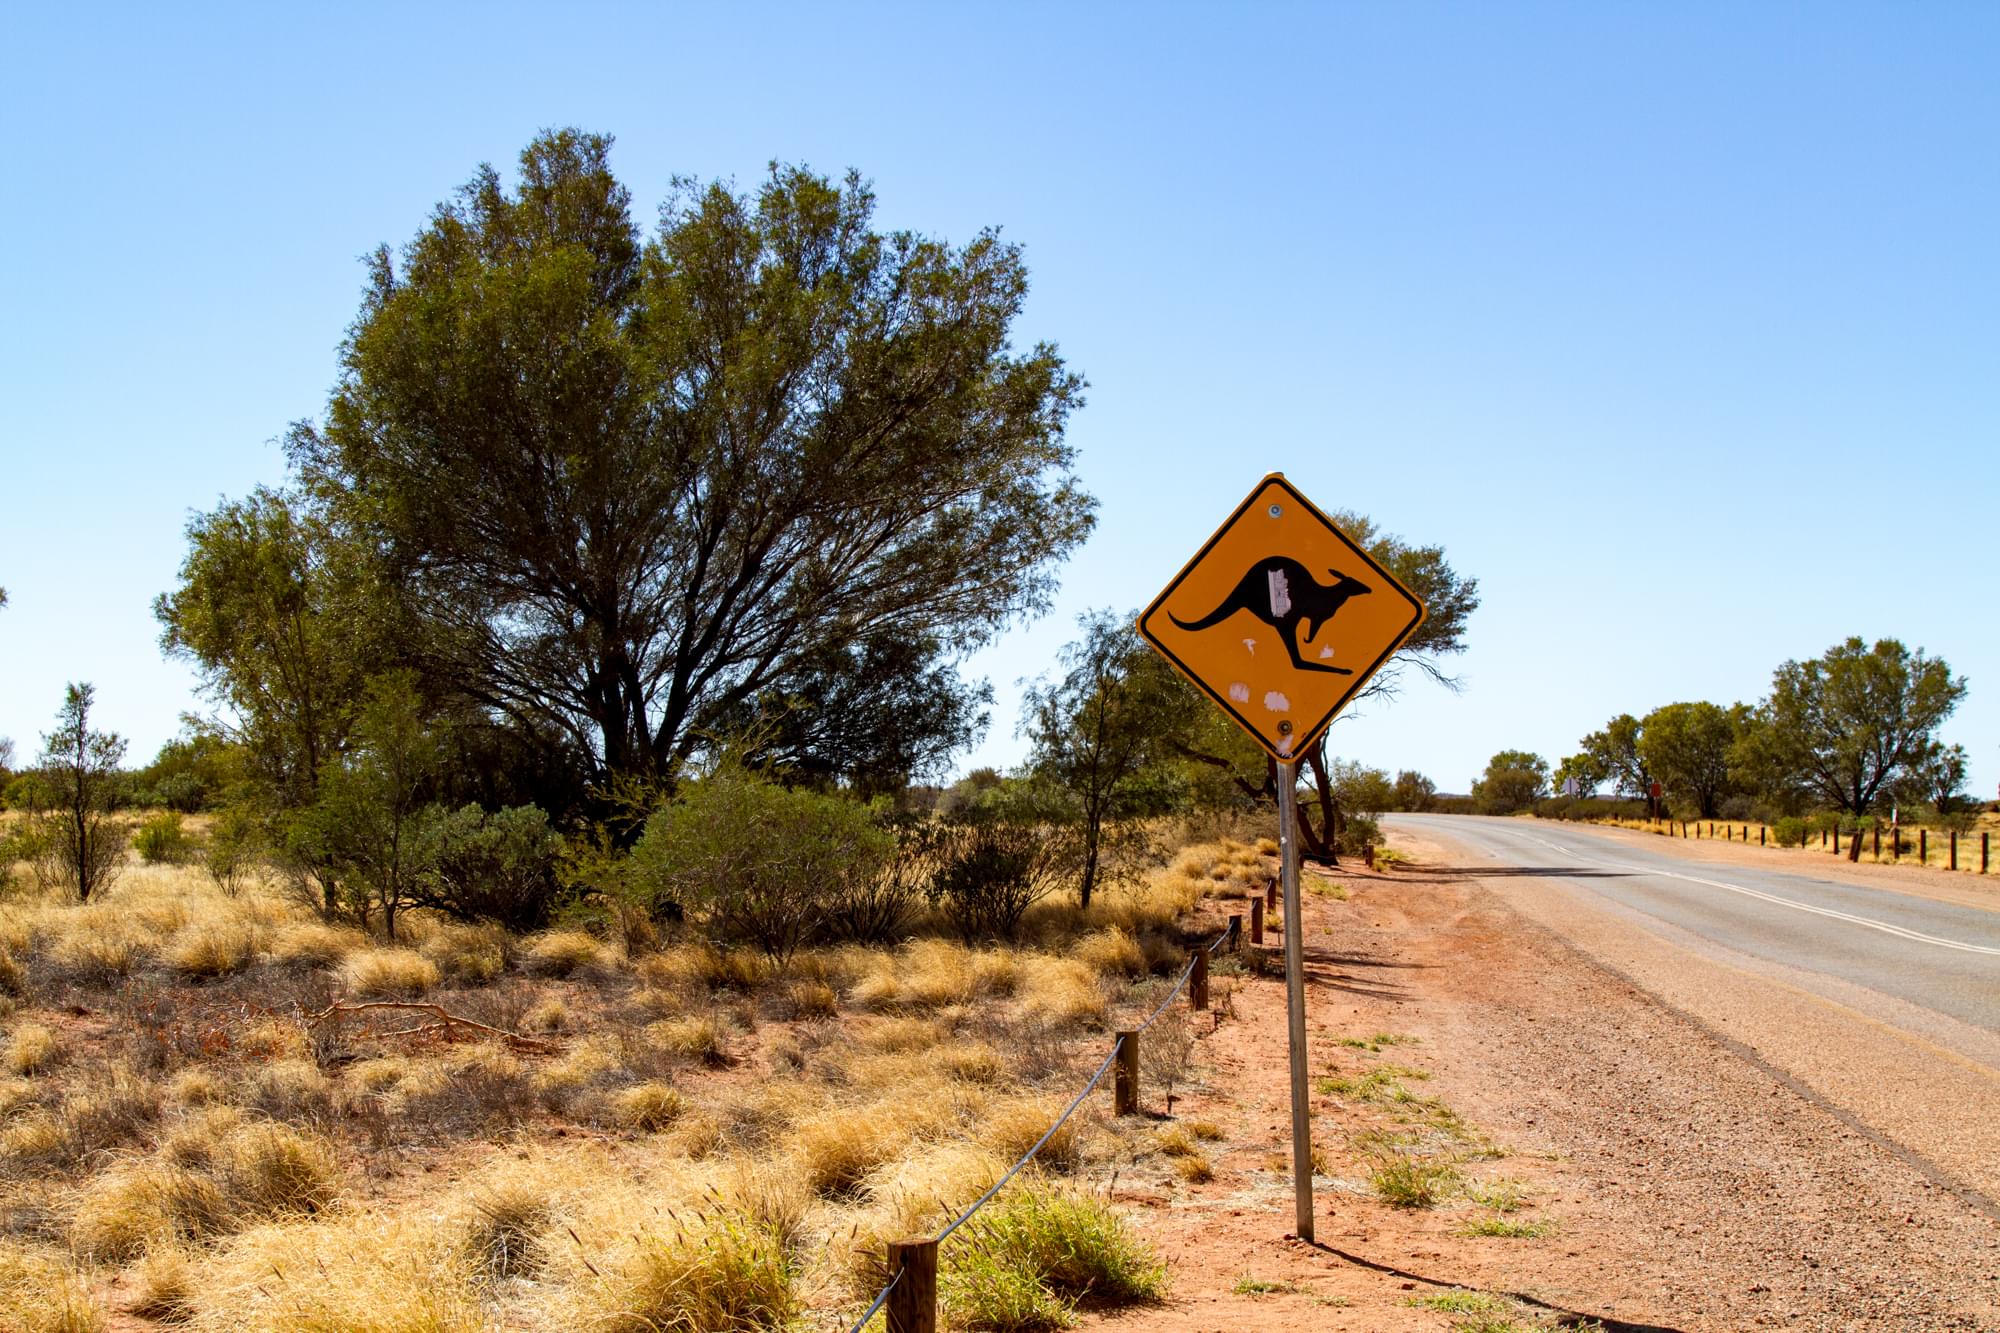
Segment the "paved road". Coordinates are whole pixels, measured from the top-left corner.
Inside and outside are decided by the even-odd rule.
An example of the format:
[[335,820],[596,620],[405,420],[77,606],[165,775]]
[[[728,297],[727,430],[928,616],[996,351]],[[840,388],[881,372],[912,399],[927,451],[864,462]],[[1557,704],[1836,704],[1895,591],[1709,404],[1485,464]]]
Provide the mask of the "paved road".
[[1481,874],[1527,876],[1617,904],[1641,926],[1660,934],[1681,933],[1754,959],[1859,987],[1993,1033],[2000,1033],[2000,913],[1810,876],[1686,858],[1673,841],[1619,839],[1584,827],[1462,816],[1395,815],[1385,821],[1473,851],[1499,865],[1473,864]]

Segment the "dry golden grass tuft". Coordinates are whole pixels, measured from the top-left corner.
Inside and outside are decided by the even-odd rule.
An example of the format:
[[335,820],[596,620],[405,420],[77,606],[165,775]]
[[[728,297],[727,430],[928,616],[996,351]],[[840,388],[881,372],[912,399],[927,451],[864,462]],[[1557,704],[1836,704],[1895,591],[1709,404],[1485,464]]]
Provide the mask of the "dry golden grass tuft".
[[196,1311],[196,1295],[199,1284],[197,1267],[199,1252],[192,1246],[168,1242],[150,1246],[131,1269],[132,1292],[124,1306],[125,1312],[144,1318],[177,1325],[191,1321]]
[[441,979],[440,970],[434,962],[411,949],[388,947],[357,950],[347,955],[340,966],[340,976],[344,985],[357,996],[368,998],[406,999],[421,996],[437,986]]
[[686,1111],[686,1098],[670,1084],[654,1079],[620,1091],[611,1098],[612,1111],[617,1120],[628,1127],[648,1132],[656,1132],[672,1125]]
[[833,987],[823,981],[812,979],[798,979],[789,984],[783,994],[784,1009],[795,1019],[833,1018],[838,1012],[838,997]]
[[997,997],[1012,993],[1020,974],[1014,953],[998,949],[974,950],[950,940],[917,940],[894,953],[874,953],[852,986],[850,998],[860,1007],[877,1011],[891,1008],[936,1009],[969,1003],[980,996]]
[[273,933],[267,945],[267,956],[277,962],[312,967],[338,965],[349,956],[370,948],[369,936],[357,929],[310,921],[300,921],[282,926]]
[[334,1115],[341,1105],[338,1088],[310,1059],[287,1058],[277,1060],[252,1071],[241,1086],[239,1096],[242,1103],[280,1120],[310,1122],[325,1120]]
[[1001,1178],[1012,1163],[979,1143],[951,1142],[920,1146],[918,1150],[887,1163],[870,1174],[863,1185],[864,1206],[833,1239],[834,1258],[854,1295],[872,1297],[888,1276],[882,1270],[887,1242],[914,1235],[933,1234]]
[[144,962],[147,955],[144,941],[129,932],[129,927],[118,926],[99,933],[80,927],[61,937],[50,951],[50,957],[59,969],[76,981],[87,984],[107,984],[125,978]]
[[1071,949],[1071,956],[1099,975],[1134,977],[1145,975],[1148,970],[1147,956],[1133,935],[1119,927],[1113,926],[1085,936]]
[[977,1141],[1012,1163],[1024,1156],[1046,1133],[1049,1137],[1034,1160],[1046,1170],[1070,1170],[1080,1163],[1083,1156],[1083,1139],[1078,1117],[1073,1116],[1050,1134],[1050,1129],[1070,1101],[1060,1095],[1017,1097],[993,1103],[984,1110],[976,1130]]
[[203,920],[182,928],[167,943],[162,957],[169,967],[182,976],[205,979],[229,975],[249,965],[256,958],[258,942],[256,933],[248,924],[233,920]]
[[486,1169],[463,1187],[453,1213],[461,1234],[460,1243],[471,1255],[484,1276],[495,1279],[519,1277],[539,1271],[544,1258],[540,1234],[550,1225],[556,1210],[550,1172],[539,1162],[511,1161]]
[[40,1085],[30,1078],[12,1077],[0,1079],[0,1116],[10,1120],[20,1113],[22,1109],[35,1102],[40,1094]]
[[68,1169],[83,1162],[93,1154],[122,1146],[141,1136],[159,1115],[163,1099],[160,1087],[123,1064],[94,1069],[53,1108],[38,1109],[19,1117],[0,1134],[0,1157]]
[[19,997],[26,995],[27,983],[25,968],[13,957],[12,951],[0,944],[0,995]]
[[678,1155],[692,1161],[701,1161],[719,1152],[729,1141],[723,1125],[716,1117],[702,1110],[690,1109],[681,1115],[663,1140]]
[[323,1141],[278,1124],[260,1121],[246,1122],[233,1113],[210,1113],[179,1124],[157,1157],[131,1161],[93,1179],[82,1189],[72,1215],[70,1237],[79,1252],[95,1258],[124,1261],[156,1245],[197,1241],[237,1229],[264,1216],[321,1212],[334,1201],[340,1176],[331,1148]]
[[591,1267],[559,1293],[558,1327],[588,1328],[603,1333],[655,1333],[659,1330],[779,1329],[793,1326],[802,1312],[793,1260],[773,1228],[729,1209],[711,1208],[681,1215],[672,1228],[656,1225],[618,1240],[599,1253],[584,1253]]
[[250,1023],[237,1038],[237,1047],[246,1057],[261,1061],[306,1058],[309,1048],[307,1034],[302,1024],[282,1018],[263,1018]]
[[418,947],[419,952],[434,963],[445,980],[458,984],[475,985],[491,982],[503,974],[507,964],[507,932],[495,925],[442,924],[427,934]]
[[638,968],[641,979],[650,985],[671,991],[753,991],[767,975],[765,959],[747,950],[721,950],[706,942],[681,943],[642,959]]
[[522,1027],[525,1032],[553,1034],[568,1031],[572,1021],[567,1007],[560,997],[547,997],[538,1001],[525,1012],[522,1021]]
[[930,1051],[928,1059],[932,1068],[953,1078],[974,1084],[987,1085],[997,1084],[1007,1072],[1006,1062],[1000,1052],[989,1043],[975,1040],[956,1040],[939,1044]]
[[324,1140],[280,1124],[253,1121],[232,1133],[224,1145],[224,1176],[230,1198],[237,1206],[256,1213],[314,1213],[328,1208],[338,1194],[339,1167],[331,1146]]
[[882,1123],[877,1108],[865,1106],[826,1107],[796,1125],[791,1144],[803,1178],[817,1194],[836,1195],[853,1191],[870,1172],[899,1155],[911,1135],[897,1132],[900,1127]]
[[51,1253],[35,1250],[0,1238],[0,1320],[0,1327],[11,1333],[100,1333],[106,1326],[106,1313],[91,1295],[81,1275],[69,1263]]
[[884,1017],[872,1021],[856,1030],[853,1038],[860,1047],[879,1052],[904,1052],[928,1049],[943,1039],[947,1032],[939,1025],[929,1020],[910,1017]]
[[618,951],[581,929],[555,929],[531,936],[522,942],[521,955],[526,966],[536,973],[556,977],[568,977],[581,974],[599,975],[614,971],[619,961]]
[[1190,1183],[1205,1183],[1213,1179],[1214,1175],[1213,1165],[1205,1154],[1195,1151],[1172,1158],[1175,1172],[1183,1181]]
[[229,1100],[230,1089],[226,1080],[213,1071],[197,1066],[191,1066],[177,1072],[167,1084],[167,1095],[173,1101],[183,1106],[196,1107],[220,1104]]
[[1081,1024],[1100,1025],[1108,1012],[1107,1000],[1094,970],[1074,959],[1040,955],[1031,955],[1021,960],[1020,1006],[1023,1017],[1033,1022],[1056,1026]]
[[713,1018],[703,1015],[680,1019],[661,1020],[647,1025],[642,1032],[646,1043],[656,1049],[684,1059],[694,1060],[712,1066],[721,1066],[729,1062],[720,1027]]
[[14,1027],[9,1039],[4,1058],[4,1067],[15,1075],[30,1076],[47,1070],[59,1060],[62,1052],[56,1035],[49,1027],[36,1023],[20,1023]]
[[488,1328],[476,1288],[477,1261],[462,1237],[445,1219],[427,1215],[338,1214],[306,1224],[265,1224],[227,1241],[200,1269],[200,1287],[192,1294],[193,1327],[204,1333],[262,1333],[279,1328],[291,1333],[469,1333]]
[[205,1174],[161,1163],[141,1162],[109,1171],[89,1181],[75,1205],[69,1229],[70,1239],[78,1252],[93,1259],[124,1262],[155,1243],[197,1239],[219,1232],[228,1207],[215,1181]]

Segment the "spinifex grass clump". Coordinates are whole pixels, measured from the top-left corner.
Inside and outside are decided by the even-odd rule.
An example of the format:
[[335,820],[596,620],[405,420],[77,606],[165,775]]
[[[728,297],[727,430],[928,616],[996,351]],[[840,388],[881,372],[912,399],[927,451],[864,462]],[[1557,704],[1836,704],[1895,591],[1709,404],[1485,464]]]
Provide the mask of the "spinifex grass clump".
[[951,1325],[1002,1331],[1066,1328],[1077,1305],[1112,1307],[1159,1301],[1166,1291],[1166,1266],[1103,1199],[1077,1192],[1032,1187],[988,1206],[948,1242],[942,1259],[941,1296]]
[[716,1210],[690,1218],[684,1214],[653,1234],[640,1236],[629,1250],[605,1267],[595,1284],[582,1293],[586,1327],[606,1333],[655,1333],[659,1330],[752,1330],[792,1328],[800,1313],[793,1262],[774,1227],[730,1211]]

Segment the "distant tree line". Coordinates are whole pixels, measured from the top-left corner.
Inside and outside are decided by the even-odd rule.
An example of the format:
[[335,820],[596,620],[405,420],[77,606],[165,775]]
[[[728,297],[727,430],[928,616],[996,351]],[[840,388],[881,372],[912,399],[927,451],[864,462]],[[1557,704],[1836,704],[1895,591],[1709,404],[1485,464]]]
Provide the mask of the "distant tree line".
[[1483,813],[1510,814],[1560,798],[1572,779],[1582,799],[1606,792],[1642,811],[1655,781],[1663,790],[1662,812],[1676,817],[1775,821],[1825,810],[1855,819],[1902,810],[1927,821],[1968,826],[1980,805],[1964,790],[1968,760],[1962,745],[1945,743],[1937,734],[1965,695],[1968,683],[1944,662],[1889,638],[1869,644],[1855,636],[1810,660],[1785,662],[1774,673],[1770,694],[1756,704],[1672,703],[1639,717],[1623,713],[1580,740],[1578,749],[1553,768],[1537,753],[1509,750],[1495,755],[1473,787],[1474,806]]

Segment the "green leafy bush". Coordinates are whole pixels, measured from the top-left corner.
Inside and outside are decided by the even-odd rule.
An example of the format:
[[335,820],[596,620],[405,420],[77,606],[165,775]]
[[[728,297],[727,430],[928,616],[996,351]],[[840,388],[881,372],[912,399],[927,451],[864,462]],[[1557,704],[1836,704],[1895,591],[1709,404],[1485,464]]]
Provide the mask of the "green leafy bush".
[[184,864],[191,860],[196,850],[196,841],[186,832],[180,813],[167,811],[146,820],[138,828],[132,844],[146,864]]
[[529,804],[488,813],[475,804],[440,813],[424,823],[419,858],[424,867],[414,899],[465,922],[491,920],[523,933],[547,926],[558,892],[556,865],[562,845],[542,810]]
[[984,938],[1013,938],[1028,908],[1057,891],[1080,871],[1080,845],[1067,826],[990,818],[952,826],[942,833],[936,870],[926,894],[968,942]]
[[1799,847],[1805,842],[1808,832],[1808,825],[1805,819],[1794,816],[1786,816],[1773,821],[1770,826],[1773,838],[1780,847]]
[[1367,815],[1346,815],[1341,821],[1336,850],[1342,854],[1361,855],[1368,846],[1382,844],[1382,837],[1377,820]]
[[781,787],[731,766],[682,787],[676,799],[653,814],[632,853],[628,884],[659,915],[672,903],[698,918],[719,938],[747,940],[780,962],[821,929],[833,908],[859,884],[878,874],[895,849],[894,836],[877,826],[865,807],[843,797]]
[[210,876],[226,895],[234,896],[245,877],[255,865],[264,844],[263,831],[255,815],[242,807],[232,806],[220,811],[211,825],[204,850],[203,863]]

